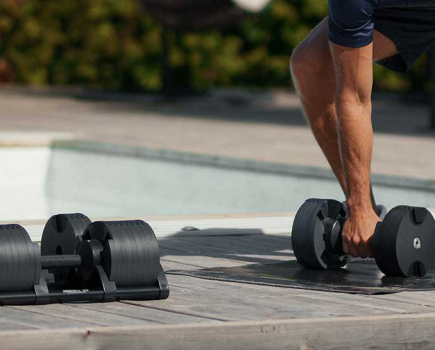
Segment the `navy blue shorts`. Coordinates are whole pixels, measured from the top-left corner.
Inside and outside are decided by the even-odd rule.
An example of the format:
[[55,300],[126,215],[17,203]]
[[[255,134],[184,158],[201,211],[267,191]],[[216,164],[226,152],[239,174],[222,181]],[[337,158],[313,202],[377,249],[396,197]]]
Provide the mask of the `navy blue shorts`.
[[377,63],[395,71],[404,72],[411,67],[413,63],[435,43],[435,0],[329,0],[329,40],[337,44],[348,47],[363,47],[373,42],[373,30],[376,30],[394,42],[400,54],[383,60]]

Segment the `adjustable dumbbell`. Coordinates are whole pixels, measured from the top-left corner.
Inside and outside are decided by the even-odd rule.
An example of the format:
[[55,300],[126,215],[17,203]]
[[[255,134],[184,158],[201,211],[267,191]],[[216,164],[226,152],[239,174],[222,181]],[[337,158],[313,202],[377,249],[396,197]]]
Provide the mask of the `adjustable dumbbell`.
[[[383,221],[378,223],[373,236],[370,242],[376,263],[379,268],[385,275],[399,277],[423,276],[434,267],[435,255],[435,221],[431,213],[425,208],[405,206],[398,206],[387,213]],[[334,200],[308,199],[301,207],[297,213],[293,224],[292,237],[293,251],[298,262],[305,267],[311,269],[337,269],[345,266],[350,258],[343,252],[342,243],[342,231],[347,215],[344,204]]]
[[[28,234],[24,228],[18,225],[0,225],[0,304],[38,304],[56,302],[85,301],[110,301],[124,299],[134,299],[143,300],[168,298],[169,293],[168,284],[163,270],[160,264],[160,256],[157,240],[151,227],[141,220],[131,221],[95,222],[86,226],[82,225],[88,219],[79,213],[72,215],[59,215],[50,219],[45,228],[41,248],[36,243],[32,243]],[[41,252],[55,251],[53,255],[41,255]],[[82,229],[82,235],[77,234]]]

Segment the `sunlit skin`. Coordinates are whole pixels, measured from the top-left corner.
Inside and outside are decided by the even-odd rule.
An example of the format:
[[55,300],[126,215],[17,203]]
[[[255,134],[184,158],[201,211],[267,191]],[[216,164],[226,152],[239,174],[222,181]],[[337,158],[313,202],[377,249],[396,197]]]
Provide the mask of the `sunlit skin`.
[[295,50],[292,56],[291,65],[293,80],[301,100],[306,117],[318,143],[324,153],[346,196],[349,214],[343,230],[343,247],[345,252],[356,257],[372,257],[373,253],[370,247],[370,241],[379,218],[374,209],[375,203],[371,191],[370,176],[373,142],[373,133],[371,119],[372,109],[371,98],[373,79],[373,61],[379,60],[393,56],[398,52],[394,43],[375,30],[373,44],[358,48],[349,48],[331,43],[328,38],[328,21],[326,17]]

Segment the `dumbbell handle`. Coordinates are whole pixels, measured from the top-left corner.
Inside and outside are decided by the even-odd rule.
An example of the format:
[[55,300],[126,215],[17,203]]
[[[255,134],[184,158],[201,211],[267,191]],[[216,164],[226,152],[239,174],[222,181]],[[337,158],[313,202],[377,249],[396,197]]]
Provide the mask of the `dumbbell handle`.
[[[332,221],[327,230],[328,234],[325,237],[325,242],[327,248],[331,253],[341,255],[339,256],[345,255],[342,245],[342,231],[344,224],[344,220],[342,221]],[[377,239],[377,231],[380,229],[381,221],[376,224],[375,228],[374,233],[370,242],[371,249],[375,249],[378,244]]]
[[49,255],[45,256],[41,256],[41,265],[42,269],[50,269],[71,268],[79,268],[82,264],[82,260],[80,255]]

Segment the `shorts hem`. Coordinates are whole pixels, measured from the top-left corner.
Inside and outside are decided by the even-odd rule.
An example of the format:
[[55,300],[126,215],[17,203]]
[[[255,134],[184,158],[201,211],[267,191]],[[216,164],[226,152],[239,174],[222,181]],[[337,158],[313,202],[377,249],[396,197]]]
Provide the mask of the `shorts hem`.
[[[420,56],[410,54],[409,50],[402,46],[402,42],[397,34],[393,34],[389,28],[375,23],[375,27],[374,29],[392,41],[395,45],[398,51],[399,52],[395,55],[375,62],[389,69],[397,72],[404,73],[408,71]],[[420,53],[423,54],[424,52]]]
[[364,47],[371,44],[373,42],[373,38],[371,37],[367,39],[363,40],[356,40],[350,43],[348,38],[344,38],[341,41],[337,35],[331,35],[330,33],[329,37],[329,41],[337,45],[338,45],[351,48],[359,48]]

